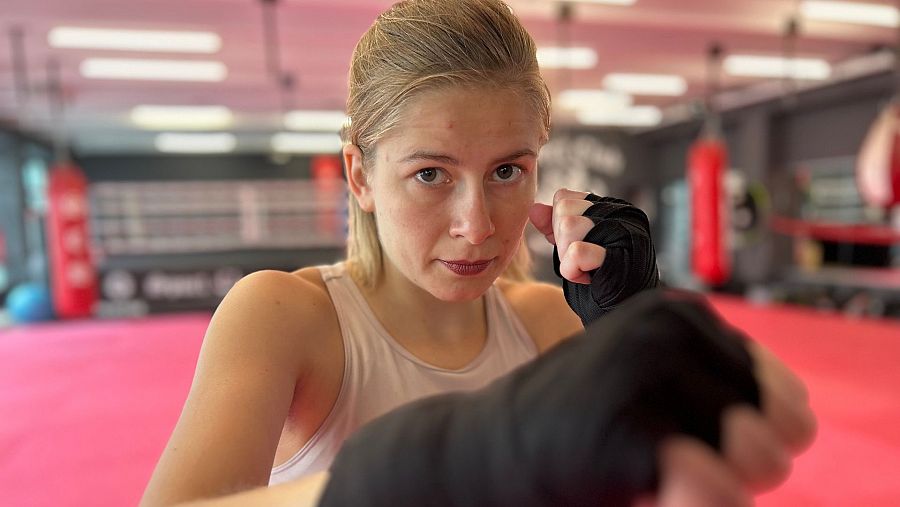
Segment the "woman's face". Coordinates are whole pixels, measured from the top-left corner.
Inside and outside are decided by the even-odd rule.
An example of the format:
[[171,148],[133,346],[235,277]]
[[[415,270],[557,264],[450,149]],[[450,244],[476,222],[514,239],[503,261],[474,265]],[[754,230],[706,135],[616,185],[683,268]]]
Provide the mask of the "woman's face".
[[385,277],[401,276],[441,300],[462,301],[480,297],[507,267],[518,247],[536,191],[536,159],[544,134],[541,121],[518,94],[498,89],[469,89],[460,87],[425,92],[407,105],[399,125],[377,145],[375,161],[369,172],[368,190],[362,192],[360,203],[365,210],[374,212],[385,259]]

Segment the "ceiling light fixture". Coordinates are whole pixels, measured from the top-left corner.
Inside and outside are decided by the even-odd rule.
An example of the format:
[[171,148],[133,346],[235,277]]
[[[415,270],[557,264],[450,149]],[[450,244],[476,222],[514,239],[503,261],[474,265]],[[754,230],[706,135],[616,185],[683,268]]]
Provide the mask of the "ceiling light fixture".
[[537,49],[537,59],[540,67],[549,69],[558,68],[583,69],[593,68],[597,62],[597,54],[593,49],[585,47],[572,47],[568,48],[558,47],[546,47]]
[[633,106],[628,108],[617,110],[602,110],[580,111],[576,113],[576,118],[582,125],[597,126],[624,127],[650,127],[658,125],[661,122],[662,116],[660,109],[654,106]]
[[306,154],[327,154],[340,152],[342,147],[342,142],[339,135],[331,133],[297,133],[281,132],[272,136],[271,141],[271,147],[274,152],[281,153]]
[[681,96],[687,91],[687,83],[683,77],[675,75],[651,74],[621,73],[611,73],[604,77],[602,84],[605,89],[637,95],[670,96]]
[[813,20],[860,24],[887,27],[897,27],[900,23],[900,11],[894,6],[889,5],[840,1],[805,0],[801,5],[801,11],[804,18]]
[[346,114],[342,111],[332,110],[334,111],[322,110],[314,111],[297,110],[291,111],[284,115],[284,122],[285,128],[292,130],[328,132],[339,132],[347,119]]
[[202,53],[215,53],[221,48],[222,42],[220,36],[214,32],[191,31],[167,31],[88,28],[62,26],[53,28],[48,34],[48,43],[51,47],[62,48],[100,49],[134,51],[169,52]]
[[155,145],[157,150],[164,153],[199,154],[227,153],[233,151],[236,145],[236,139],[234,135],[229,133],[161,133],[156,136]]
[[725,58],[724,69],[729,75],[745,77],[780,78],[785,78],[815,80],[825,80],[831,75],[831,67],[825,60],[808,58],[796,58],[788,59],[779,57],[744,55],[732,55]]
[[233,114],[229,108],[222,106],[175,106],[141,105],[133,108],[130,114],[131,122],[140,128],[150,130],[220,130],[230,127],[233,122]]
[[80,71],[83,77],[95,79],[147,80],[166,81],[192,81],[215,82],[224,80],[227,75],[227,68],[221,62],[215,61],[154,60],[140,59],[88,58],[83,61],[80,66]]

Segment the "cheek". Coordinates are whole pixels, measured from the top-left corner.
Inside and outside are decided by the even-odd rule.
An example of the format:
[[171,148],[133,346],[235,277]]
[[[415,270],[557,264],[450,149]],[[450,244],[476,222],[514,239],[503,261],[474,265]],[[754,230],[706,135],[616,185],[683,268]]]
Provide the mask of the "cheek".
[[530,208],[533,203],[533,194],[528,192],[518,192],[512,195],[508,195],[501,199],[494,214],[494,224],[498,232],[503,231],[503,238],[504,243],[517,244],[526,225],[528,220],[528,215]]
[[521,224],[522,228],[527,223],[530,210],[535,201],[537,187],[536,182],[536,174],[533,172],[529,172],[525,180],[513,190],[506,193],[503,200],[508,204],[508,214]]
[[416,245],[435,233],[431,228],[436,222],[436,218],[433,213],[433,208],[425,206],[418,206],[414,201],[398,199],[388,205],[383,205],[376,208],[376,218],[383,243],[392,243],[402,250],[414,249]]

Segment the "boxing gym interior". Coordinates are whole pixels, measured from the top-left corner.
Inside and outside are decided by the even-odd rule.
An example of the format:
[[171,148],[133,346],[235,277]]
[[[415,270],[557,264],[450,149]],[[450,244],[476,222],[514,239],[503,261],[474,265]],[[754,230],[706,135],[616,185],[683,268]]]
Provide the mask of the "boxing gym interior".
[[[213,311],[236,280],[260,269],[289,270],[337,261],[346,254],[347,192],[340,154],[349,57],[358,38],[391,0],[0,0],[0,413],[0,503],[12,506],[136,506],[184,404],[205,330]],[[886,506],[900,504],[900,149],[900,11],[894,1],[736,0],[507,0],[538,44],[538,60],[553,97],[552,136],[540,154],[539,201],[548,202],[558,187],[623,198],[644,210],[650,219],[660,275],[666,286],[704,293],[724,319],[769,348],[806,382],[819,424],[816,440],[781,487],[756,497],[759,506]],[[552,268],[552,247],[530,225],[525,234],[540,279],[559,284]]]

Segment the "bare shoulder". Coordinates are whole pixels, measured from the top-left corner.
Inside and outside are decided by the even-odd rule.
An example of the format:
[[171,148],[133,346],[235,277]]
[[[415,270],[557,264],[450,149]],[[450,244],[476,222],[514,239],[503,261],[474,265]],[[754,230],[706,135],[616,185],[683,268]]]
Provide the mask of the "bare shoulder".
[[271,270],[257,271],[246,276],[236,283],[223,300],[213,318],[213,326],[225,320],[227,325],[245,328],[253,334],[291,341],[290,347],[296,350],[298,345],[294,340],[300,335],[308,335],[323,331],[333,323],[335,313],[332,302],[317,270],[307,268],[312,271],[290,273]]
[[560,287],[542,282],[513,282],[500,280],[498,286],[534,340],[540,352],[544,352],[563,339],[583,330],[581,321],[568,305]]
[[168,505],[185,501],[211,497],[267,483],[283,428],[300,385],[319,387],[340,374],[342,348],[332,331],[338,327],[330,321],[335,312],[326,290],[301,276],[279,271],[259,271],[244,277],[233,286],[213,315],[202,344],[192,385],[185,406],[142,499],[143,506]]
[[274,353],[284,359],[292,358],[300,372],[309,372],[314,365],[321,365],[326,356],[333,357],[338,351],[333,349],[340,344],[326,337],[339,337],[339,325],[333,303],[318,270],[314,268],[307,268],[291,273],[272,270],[257,271],[242,278],[229,292],[217,310],[209,329],[223,325],[245,331],[238,333],[227,333],[231,336],[241,336],[247,347],[266,347],[270,354]]

